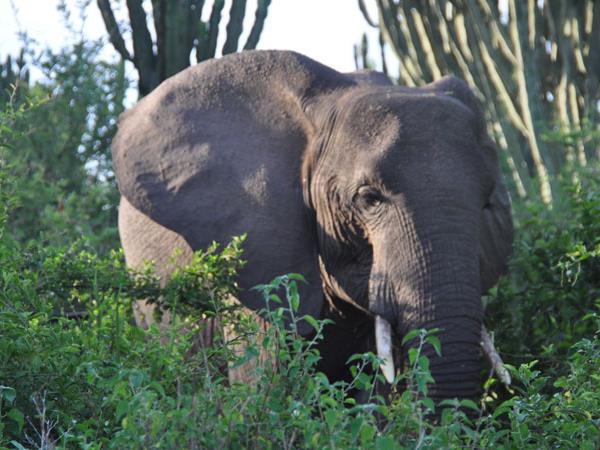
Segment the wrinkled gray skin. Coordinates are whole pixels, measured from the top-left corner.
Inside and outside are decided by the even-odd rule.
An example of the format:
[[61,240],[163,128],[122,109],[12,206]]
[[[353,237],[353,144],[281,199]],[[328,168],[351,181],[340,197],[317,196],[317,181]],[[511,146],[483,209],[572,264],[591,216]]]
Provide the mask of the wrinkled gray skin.
[[[478,390],[481,360],[479,343],[483,312],[480,295],[494,285],[505,267],[512,240],[510,202],[499,172],[496,150],[485,129],[482,113],[470,88],[461,80],[449,76],[422,88],[393,87],[380,73],[342,74],[294,52],[252,51],[202,63],[169,79],[122,117],[113,146],[114,165],[122,195],[120,230],[129,265],[137,265],[145,258],[155,258],[163,268],[174,247],[187,245],[184,256],[215,241],[226,243],[235,235],[249,233],[244,253],[248,263],[239,275],[240,301],[256,311],[265,305],[258,294],[248,289],[284,273],[299,272],[309,281],[301,289],[300,314],[335,318],[336,324],[328,328],[322,348],[321,369],[334,378],[345,377],[344,362],[351,353],[373,349],[373,316],[380,315],[391,324],[398,340],[410,329],[440,327],[443,356],[429,355],[436,384],[431,395],[438,398],[475,396]],[[396,367],[401,367],[406,348],[396,352]],[[303,322],[300,332],[310,334],[311,328]]]

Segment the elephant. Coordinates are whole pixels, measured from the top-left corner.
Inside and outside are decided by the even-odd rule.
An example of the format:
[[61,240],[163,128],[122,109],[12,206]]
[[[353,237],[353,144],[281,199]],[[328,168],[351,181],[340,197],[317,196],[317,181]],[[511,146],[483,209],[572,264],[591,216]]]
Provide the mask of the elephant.
[[[368,71],[344,74],[293,51],[256,50],[229,55],[193,66],[169,78],[121,117],[112,146],[114,168],[121,195],[119,229],[128,265],[135,265],[146,259],[155,259],[161,276],[169,276],[168,258],[176,247],[184,248],[179,264],[214,241],[225,245],[233,236],[247,234],[244,250],[245,267],[238,273],[239,301],[252,312],[264,308],[264,299],[252,287],[286,273],[301,273],[307,281],[299,286],[301,300],[297,317],[332,318],[319,348],[322,359],[318,368],[334,380],[347,377],[346,361],[351,354],[378,348],[387,380],[393,379],[395,368],[406,364],[409,343],[399,344],[409,330],[437,328],[442,347],[441,356],[426,347],[435,384],[429,389],[432,399],[475,397],[481,389],[483,304],[480,296],[493,287],[506,268],[513,237],[510,198],[500,172],[497,149],[488,134],[479,101],[465,82],[451,75],[421,87],[397,87],[383,74]],[[308,336],[315,330],[305,321],[298,323],[298,333]]]

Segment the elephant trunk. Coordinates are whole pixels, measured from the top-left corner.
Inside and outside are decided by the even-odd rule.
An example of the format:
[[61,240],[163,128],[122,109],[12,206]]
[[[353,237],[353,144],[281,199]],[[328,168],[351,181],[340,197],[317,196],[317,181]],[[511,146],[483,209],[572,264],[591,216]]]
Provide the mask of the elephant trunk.
[[[481,362],[479,341],[480,337],[480,327],[475,324],[466,325],[463,318],[456,320],[440,320],[427,323],[417,324],[414,328],[440,328],[441,330],[437,335],[440,339],[442,346],[442,353],[441,357],[437,355],[432,347],[426,345],[422,350],[422,354],[429,358],[431,375],[436,382],[429,388],[429,396],[434,399],[439,400],[450,398],[470,398],[475,397],[480,389],[480,378]],[[403,354],[407,354],[407,349],[403,348]]]
[[[430,396],[434,399],[475,397],[479,389],[481,364],[480,346],[483,311],[478,280],[477,257],[472,258],[475,262],[466,261],[464,256],[432,262],[430,285],[416,290],[414,299],[409,299],[409,306],[404,310],[400,329],[406,330],[417,329],[439,329],[437,335],[441,343],[441,356],[436,355],[434,347],[426,344],[421,352],[429,358],[431,373],[436,383],[430,388]],[[407,347],[416,344],[412,342],[405,345],[403,356],[408,354]]]
[[[400,238],[403,244],[374,249],[374,267],[370,281],[370,308],[377,315],[376,332],[378,351],[385,348],[386,323],[401,337],[409,331],[417,329],[440,329],[436,334],[442,345],[442,355],[438,356],[432,346],[424,345],[421,353],[429,358],[431,373],[436,383],[429,388],[429,396],[434,399],[475,397],[479,389],[481,362],[480,344],[483,315],[480,293],[478,246],[475,231],[466,227],[450,235],[439,233],[421,234],[420,239],[410,241]],[[416,339],[404,345],[401,358],[394,361],[397,368],[408,366],[408,349],[419,343]],[[382,367],[386,379],[390,379],[391,364]],[[387,363],[391,357],[390,351],[385,355],[380,354]],[[388,266],[386,271],[376,269]]]

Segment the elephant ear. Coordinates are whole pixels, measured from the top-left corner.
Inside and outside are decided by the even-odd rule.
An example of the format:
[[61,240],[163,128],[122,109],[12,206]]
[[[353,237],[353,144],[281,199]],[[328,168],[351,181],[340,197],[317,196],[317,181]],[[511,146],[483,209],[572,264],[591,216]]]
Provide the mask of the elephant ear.
[[486,204],[482,211],[480,235],[480,272],[482,293],[486,292],[495,285],[501,275],[506,272],[508,259],[512,251],[513,233],[513,227],[510,197],[503,181],[499,165],[497,147],[487,133],[483,114],[478,101],[469,87],[463,80],[450,76],[441,79],[429,85],[428,88],[436,92],[451,96],[459,100],[474,112],[477,123],[477,134],[481,150],[489,170],[493,174],[494,184]]
[[[301,168],[304,152],[313,134],[313,128],[304,111],[318,97],[355,84],[351,79],[310,59],[292,52],[268,51],[252,51],[227,56],[192,67],[167,80],[122,117],[112,146],[114,165],[120,191],[135,208],[155,221],[181,235],[194,250],[206,248],[213,240],[226,245],[233,236],[247,234],[243,257],[248,262],[238,276],[241,302],[256,311],[266,306],[262,295],[251,288],[286,273],[302,273],[308,284],[300,283],[300,304],[297,317],[307,314],[319,317],[323,300],[322,283],[319,275],[315,231],[303,199]],[[300,333],[309,331],[308,324],[301,322]]]

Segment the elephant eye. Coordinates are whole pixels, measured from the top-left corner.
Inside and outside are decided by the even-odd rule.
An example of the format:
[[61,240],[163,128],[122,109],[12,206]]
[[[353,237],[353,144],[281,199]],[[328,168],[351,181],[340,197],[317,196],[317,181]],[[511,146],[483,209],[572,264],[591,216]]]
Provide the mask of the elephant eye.
[[362,185],[357,191],[357,192],[352,200],[359,206],[365,208],[371,208],[379,206],[383,201],[383,197],[380,192],[372,187],[367,185]]

